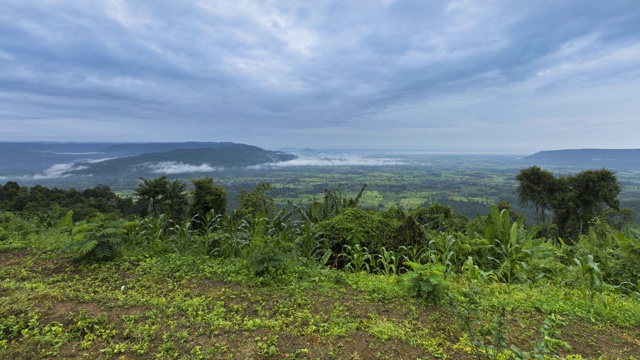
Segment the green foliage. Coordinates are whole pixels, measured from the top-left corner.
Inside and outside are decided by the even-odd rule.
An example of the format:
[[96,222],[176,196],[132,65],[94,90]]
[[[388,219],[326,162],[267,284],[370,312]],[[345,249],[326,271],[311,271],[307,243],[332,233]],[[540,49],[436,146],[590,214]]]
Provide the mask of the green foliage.
[[472,346],[473,353],[477,358],[494,359],[506,348],[504,313],[504,308],[493,317],[493,321],[487,324],[483,321],[484,313],[482,299],[488,289],[486,285],[497,279],[496,275],[492,272],[484,272],[478,266],[474,264],[472,257],[468,257],[462,268],[463,277],[466,283],[458,292],[457,297],[452,297],[450,305],[452,310],[455,315],[457,323],[466,334]]
[[577,273],[579,283],[587,290],[590,297],[592,299],[597,296],[602,304],[607,305],[603,295],[605,284],[602,273],[599,267],[599,264],[595,262],[592,255],[587,255],[586,261],[575,258],[573,260],[575,265],[569,268]]
[[31,332],[38,331],[40,315],[36,310],[31,310],[17,315],[2,316],[0,322],[0,349],[7,344],[8,341],[14,340],[20,337],[27,336]]
[[23,239],[34,233],[36,230],[34,224],[13,213],[7,212],[0,212],[0,242],[7,242],[12,239],[17,240]]
[[238,196],[238,210],[236,215],[243,219],[247,219],[249,220],[253,219],[261,213],[263,213],[269,217],[274,216],[275,212],[275,201],[268,193],[271,189],[271,185],[266,182],[261,182],[254,188],[251,191],[241,190]]
[[[546,317],[540,330],[541,339],[536,341],[534,348],[531,352],[524,351],[514,345],[508,346],[508,335],[510,327],[506,320],[506,310],[503,304],[492,316],[487,305],[483,303],[483,299],[492,295],[488,292],[488,285],[498,278],[492,271],[485,272],[473,263],[473,259],[469,257],[463,266],[462,271],[466,284],[459,291],[458,298],[452,297],[451,307],[456,316],[458,324],[465,332],[472,347],[472,352],[475,357],[481,359],[498,359],[505,358],[528,359],[533,358],[538,359],[559,358],[557,351],[561,349],[570,350],[570,346],[562,340],[560,328],[566,324],[561,316],[553,313]],[[492,320],[485,320],[488,316]]]
[[71,229],[73,225],[73,210],[69,210],[65,215],[61,215],[62,211],[61,206],[54,202],[48,212],[40,217],[40,224],[47,228],[67,229]]
[[255,339],[258,350],[258,354],[260,358],[272,358],[276,357],[279,353],[277,346],[278,342],[278,336],[270,334],[265,337],[258,337]]
[[193,221],[188,220],[178,224],[175,224],[171,229],[171,235],[168,240],[170,241],[176,253],[182,256],[186,256],[194,252],[200,252],[198,238],[195,231],[192,229]]
[[[618,243],[621,251],[620,262],[620,266],[616,266],[615,272],[618,276],[616,283],[622,284],[626,283],[635,284],[640,284],[640,226],[633,223],[627,223],[622,232],[615,232],[614,236]],[[636,289],[640,292],[640,286],[636,285]]]
[[418,246],[425,243],[426,239],[426,231],[420,224],[412,213],[402,218],[396,220],[401,222],[401,224],[397,230],[397,234],[394,236],[398,239],[398,243],[403,244],[400,246]]
[[414,209],[410,211],[410,216],[425,229],[438,232],[450,232],[463,231],[466,227],[468,220],[466,217],[456,214],[451,206],[442,205],[436,202],[430,204],[427,208],[422,207]]
[[616,285],[635,284],[640,280],[640,237],[638,233],[638,226],[630,223],[623,232],[615,231],[606,223],[598,218],[590,223],[588,234],[580,236],[578,243],[572,248],[567,249],[568,255],[584,259],[590,254],[596,263],[598,263],[604,279],[609,283]]
[[124,237],[127,244],[138,246],[144,246],[156,250],[160,250],[167,237],[167,232],[169,231],[170,223],[168,216],[164,214],[157,217],[148,217],[146,218],[124,223],[122,227],[125,231],[125,235]]
[[123,221],[107,221],[99,216],[91,222],[85,221],[77,224],[72,231],[73,238],[71,242],[66,246],[64,250],[69,251],[75,254],[76,258],[84,260],[110,260],[114,258],[118,255],[118,249],[123,243],[123,239],[126,231],[123,227]]
[[249,222],[237,216],[234,211],[230,216],[221,217],[219,221],[219,229],[208,237],[208,253],[215,256],[226,258],[240,257],[243,253],[245,248],[250,244],[252,239]]
[[[371,194],[363,191],[350,202],[344,194],[329,194],[325,213],[322,201],[308,209],[267,214],[264,208],[252,216],[227,215],[209,211],[189,219],[173,220],[162,209],[171,204],[158,198],[159,216],[115,222],[102,217],[76,223],[72,248],[78,257],[99,261],[101,244],[115,245],[112,252],[124,254],[113,262],[85,263],[76,272],[68,258],[49,251],[69,242],[70,233],[54,228],[70,207],[64,205],[26,213],[0,213],[0,293],[0,358],[57,357],[62,343],[65,356],[187,358],[224,358],[252,356],[294,358],[298,355],[319,358],[344,355],[352,338],[366,336],[377,342],[360,357],[398,357],[398,347],[416,349],[416,357],[450,357],[475,355],[480,358],[548,358],[566,354],[559,329],[566,320],[577,333],[590,334],[613,326],[630,339],[639,323],[638,263],[640,228],[634,225],[613,228],[598,218],[588,223],[588,230],[567,246],[560,237],[555,242],[538,239],[537,228],[526,228],[523,218],[496,208],[487,216],[457,223],[455,213],[447,206],[432,206],[407,213],[394,201],[384,210],[360,210],[356,205]],[[298,352],[286,339],[313,339],[312,350]],[[89,308],[91,313],[67,315],[57,312],[62,308]],[[37,187],[30,196],[42,200],[51,194]],[[106,189],[91,189],[86,196],[107,196]],[[546,316],[537,341],[533,335],[541,318]],[[31,190],[10,186],[18,198]],[[440,307],[447,299],[451,302],[454,314]],[[344,271],[323,267],[331,257],[330,264]],[[31,306],[47,312],[42,318]],[[320,181],[316,194],[327,185]],[[36,209],[34,203],[28,202],[26,209]],[[274,186],[273,192],[290,190]],[[425,302],[441,305],[424,308]],[[20,251],[10,244],[20,242]],[[453,314],[459,326],[452,326]],[[517,342],[524,352],[509,342]],[[597,348],[606,356],[607,348]],[[406,285],[410,291],[398,291]],[[110,218],[121,218],[116,212]]]
[[561,348],[568,351],[571,351],[571,346],[561,339],[562,333],[560,328],[566,325],[563,318],[556,314],[552,314],[545,318],[542,326],[540,329],[541,340],[537,340],[534,348],[532,352],[522,351],[514,345],[512,345],[511,350],[516,357],[520,359],[527,359],[532,358],[542,360],[550,358],[561,358],[557,351]]
[[115,213],[119,216],[132,214],[138,212],[131,200],[118,197],[108,186],[100,185],[93,188],[88,188],[81,192],[73,188],[66,190],[56,188],[50,189],[40,185],[36,185],[30,188],[21,186],[14,182],[8,182],[4,186],[0,186],[0,209],[22,214],[26,216],[37,216],[41,225],[50,228],[55,226],[53,222],[61,220],[61,216],[71,210],[73,211],[73,221],[79,221],[93,216],[97,213]]
[[320,220],[324,220],[329,219],[339,214],[344,210],[348,208],[354,208],[358,207],[359,202],[368,184],[363,184],[363,185],[355,198],[346,198],[340,187],[335,191],[325,189],[322,205],[319,212],[323,215],[315,216]]

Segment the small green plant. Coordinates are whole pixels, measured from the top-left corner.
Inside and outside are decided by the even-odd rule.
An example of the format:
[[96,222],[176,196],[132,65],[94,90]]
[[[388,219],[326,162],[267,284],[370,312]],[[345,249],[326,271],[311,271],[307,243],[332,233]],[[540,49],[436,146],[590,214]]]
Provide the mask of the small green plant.
[[66,229],[71,229],[73,225],[73,211],[69,210],[65,215],[62,215],[62,210],[59,204],[53,203],[49,209],[46,214],[40,216],[40,223],[47,228]]
[[558,350],[561,348],[570,351],[571,349],[570,345],[561,339],[562,334],[560,328],[566,325],[563,318],[556,314],[552,314],[545,318],[542,326],[540,329],[540,334],[543,340],[537,340],[534,348],[531,353],[519,349],[514,345],[512,345],[511,350],[516,357],[522,359],[528,359],[532,357],[536,359],[542,360],[550,358],[559,358]]
[[240,257],[248,246],[251,244],[252,239],[250,229],[250,224],[245,220],[241,218],[234,212],[228,216],[223,217],[220,221],[220,227],[215,234],[208,236],[207,246],[208,254],[216,256],[226,258]]
[[269,334],[265,337],[256,337],[255,341],[258,349],[258,353],[259,357],[264,358],[271,358],[276,357],[279,353],[277,346],[278,342],[278,335]]
[[526,230],[519,219],[511,223],[509,213],[506,209],[499,212],[497,207],[493,206],[487,220],[488,222],[485,232],[485,238],[491,245],[493,255],[489,258],[497,264],[497,273],[507,284],[509,289],[516,277],[523,276],[534,251],[536,245],[534,239],[538,231],[538,227],[531,230]]
[[[409,262],[424,263],[428,257],[429,253],[430,252],[426,246],[424,247],[417,245],[413,246],[399,246],[398,250],[398,254],[401,254],[400,257],[403,260],[402,263]],[[403,265],[402,267],[403,271],[405,268]]]
[[497,280],[497,276],[492,272],[483,272],[478,266],[474,264],[472,257],[468,257],[462,268],[464,279],[467,283],[460,291],[461,299],[456,301],[452,298],[451,307],[453,312],[455,313],[458,324],[466,333],[471,344],[474,355],[478,358],[491,359],[496,359],[501,352],[506,348],[506,333],[505,312],[503,308],[494,316],[492,321],[487,324],[483,321],[484,313],[482,302],[483,291],[487,283]]
[[394,251],[389,251],[384,247],[381,248],[382,253],[375,256],[377,258],[376,262],[378,270],[384,275],[390,275],[394,276],[398,275],[399,271],[400,256],[397,256]]
[[29,311],[16,315],[10,315],[0,320],[0,345],[4,344],[5,345],[9,342],[22,336],[23,337],[27,336],[30,332],[36,331],[39,326],[39,320],[40,316],[38,312],[34,311]]
[[373,258],[371,254],[370,255],[367,247],[363,247],[359,244],[356,244],[352,247],[348,245],[344,245],[343,252],[338,256],[344,258],[346,262],[345,269],[349,271],[355,272],[359,272],[364,271],[369,272],[371,271],[370,264]]
[[597,296],[601,303],[606,306],[606,302],[603,296],[603,292],[605,287],[605,283],[603,279],[603,275],[599,267],[599,264],[595,262],[592,255],[587,255],[587,262],[582,261],[577,258],[573,259],[575,266],[570,268],[579,274],[582,285],[585,286],[591,299]]
[[298,226],[294,230],[296,234],[295,242],[298,247],[298,250],[304,262],[310,262],[316,260],[321,253],[321,240],[323,233],[319,230],[318,226],[310,221],[304,221],[302,226]]
[[176,253],[182,256],[188,255],[194,251],[196,246],[196,238],[195,233],[192,229],[193,222],[188,220],[180,224],[175,224],[172,228],[172,235],[168,238],[171,242]]
[[445,266],[445,276],[451,273],[455,264],[457,255],[455,249],[457,241],[455,237],[450,234],[441,233],[437,234],[434,234],[434,238],[428,242],[429,247],[428,258],[431,263],[437,263]]

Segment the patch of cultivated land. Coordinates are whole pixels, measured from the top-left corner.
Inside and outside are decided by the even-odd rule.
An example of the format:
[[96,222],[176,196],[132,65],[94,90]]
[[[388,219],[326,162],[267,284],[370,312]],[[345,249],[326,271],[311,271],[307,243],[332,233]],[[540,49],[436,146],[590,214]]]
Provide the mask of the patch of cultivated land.
[[[476,358],[469,335],[445,299],[439,306],[409,296],[401,277],[344,273],[336,270],[316,269],[286,274],[277,279],[254,279],[236,263],[204,257],[181,257],[173,255],[121,259],[113,263],[80,264],[54,250],[21,249],[0,251],[0,359],[36,359],[40,358],[89,359],[210,359],[425,359],[442,358],[465,359]],[[533,290],[513,285],[509,294],[496,283],[493,298],[482,300],[485,306],[480,315],[488,325],[497,313],[490,309],[506,308],[501,326],[506,345],[529,351],[542,339],[539,331],[551,308],[558,309],[567,326],[561,328],[563,340],[570,345],[571,350],[559,349],[559,355],[589,358],[623,359],[640,357],[640,328],[602,320],[597,311],[587,315],[571,307],[576,293],[568,290],[555,298],[543,289]]]

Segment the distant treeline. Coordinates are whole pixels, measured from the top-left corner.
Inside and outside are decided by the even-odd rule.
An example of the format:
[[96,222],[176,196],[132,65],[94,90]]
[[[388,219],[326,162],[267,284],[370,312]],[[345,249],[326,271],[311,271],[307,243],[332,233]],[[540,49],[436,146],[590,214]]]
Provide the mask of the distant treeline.
[[125,198],[117,196],[108,186],[100,185],[80,191],[74,188],[70,189],[49,188],[39,185],[31,187],[21,186],[16,182],[10,181],[0,187],[0,210],[9,211],[24,214],[47,213],[54,204],[58,204],[60,208],[66,211],[73,210],[73,221],[79,221],[95,215],[96,213],[109,214],[124,217],[141,214],[140,204],[136,203],[132,198]]

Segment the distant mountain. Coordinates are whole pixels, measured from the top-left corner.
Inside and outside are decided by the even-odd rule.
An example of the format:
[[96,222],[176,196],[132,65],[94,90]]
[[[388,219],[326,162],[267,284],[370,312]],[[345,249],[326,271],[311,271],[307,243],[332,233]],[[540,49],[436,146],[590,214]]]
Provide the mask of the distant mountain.
[[543,151],[534,154],[523,158],[523,161],[533,164],[552,166],[564,166],[580,168],[591,168],[589,169],[603,168],[623,170],[640,170],[640,149],[576,149],[572,150],[565,150]]
[[226,142],[139,143],[59,143],[37,142],[22,143],[0,142],[0,180],[39,181],[72,177],[74,175],[90,175],[97,178],[130,176],[135,177],[169,174],[202,173],[220,170],[224,168],[239,168],[291,160],[297,156],[278,151],[269,151],[255,146]]
[[0,153],[4,154],[6,151],[16,151],[18,150],[27,152],[38,153],[45,152],[56,153],[75,154],[82,153],[103,152],[105,148],[115,144],[113,143],[69,143],[47,142],[0,142]]
[[[295,159],[295,155],[279,152],[265,150],[255,146],[231,143],[217,143],[212,147],[198,148],[196,143],[190,143],[191,148],[183,148],[167,151],[146,153],[138,155],[105,160],[97,162],[93,161],[81,162],[76,163],[77,170],[72,171],[76,174],[90,174],[96,176],[119,174],[170,174],[204,172],[209,172],[227,168],[238,168],[285,161]],[[162,148],[162,145],[155,148]],[[166,149],[172,146],[165,146]]]
[[231,142],[181,142],[177,143],[133,143],[115,144],[104,148],[104,151],[108,153],[120,153],[139,154],[159,152],[164,152],[173,150],[188,149],[194,149],[217,148],[235,144]]

